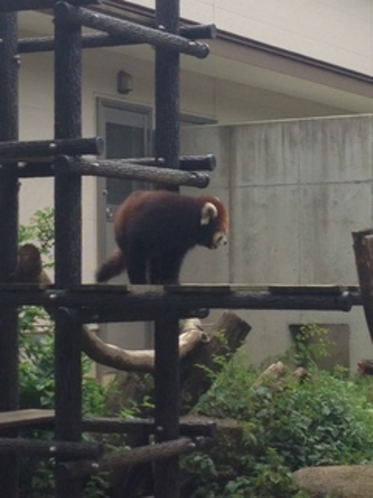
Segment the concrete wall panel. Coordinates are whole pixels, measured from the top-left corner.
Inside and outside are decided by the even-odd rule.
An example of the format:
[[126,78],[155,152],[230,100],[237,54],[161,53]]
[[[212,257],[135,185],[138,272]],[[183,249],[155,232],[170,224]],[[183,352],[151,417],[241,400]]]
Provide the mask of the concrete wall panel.
[[299,153],[300,169],[300,182],[305,183],[348,182],[368,181],[372,179],[371,159],[372,155],[372,121],[371,116],[359,116],[355,118],[351,117],[342,117],[338,119],[312,119],[301,121],[299,125],[299,143],[297,147]]
[[[216,143],[218,166],[210,190],[219,184],[221,178],[229,177],[229,201],[231,220],[231,230],[229,252],[220,256],[229,258],[229,281],[233,283],[261,284],[265,283],[302,284],[357,284],[351,232],[372,226],[372,133],[373,117],[367,115],[356,117],[328,118],[255,123],[235,126],[208,126],[201,140],[200,130],[190,130],[182,135],[184,151],[192,147],[195,153],[204,153],[206,143],[212,146]],[[358,308],[349,313],[337,312],[239,311],[253,327],[245,348],[250,360],[257,364],[267,357],[283,352],[290,342],[289,325],[314,322],[325,324],[348,324],[350,332],[350,359],[352,371],[361,359],[368,356],[372,348],[362,309]],[[214,259],[205,257],[197,263],[203,267],[205,282],[212,281],[219,270]],[[224,171],[229,164],[229,172]]]
[[276,186],[274,187],[237,188],[232,190],[231,207],[232,228],[231,269],[232,281],[236,283],[259,284],[281,282],[289,284],[297,284],[298,228],[298,221],[299,211],[297,186]]
[[357,283],[357,277],[353,252],[351,232],[372,225],[370,204],[371,200],[371,183],[351,183],[340,184],[309,185],[300,187],[300,198],[299,253],[299,274],[301,283],[319,284],[336,283],[353,284]]
[[290,122],[285,128],[281,122],[268,122],[257,126],[251,125],[236,127],[234,131],[234,141],[236,161],[234,171],[235,175],[232,179],[232,183],[241,187],[248,185],[273,185],[294,184],[298,182],[298,157],[294,150],[296,145],[299,141],[299,131],[298,122]]

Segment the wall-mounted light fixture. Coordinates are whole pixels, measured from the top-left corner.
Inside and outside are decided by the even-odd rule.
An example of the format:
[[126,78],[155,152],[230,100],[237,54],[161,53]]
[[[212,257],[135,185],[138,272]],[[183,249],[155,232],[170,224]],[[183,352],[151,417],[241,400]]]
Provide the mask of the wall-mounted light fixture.
[[120,70],[117,74],[117,92],[125,95],[130,93],[133,89],[133,82],[132,78],[130,74],[122,70]]

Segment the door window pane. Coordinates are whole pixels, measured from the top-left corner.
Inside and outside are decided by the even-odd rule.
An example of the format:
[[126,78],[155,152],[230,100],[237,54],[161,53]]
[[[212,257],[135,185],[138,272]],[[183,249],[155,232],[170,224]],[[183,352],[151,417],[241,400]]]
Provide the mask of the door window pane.
[[[141,128],[109,122],[106,122],[106,158],[117,158],[140,157],[144,156],[144,152],[146,148],[145,141],[145,129]],[[113,178],[108,178],[106,182],[107,198],[108,205],[118,205],[134,190],[144,188],[143,182],[121,180]]]

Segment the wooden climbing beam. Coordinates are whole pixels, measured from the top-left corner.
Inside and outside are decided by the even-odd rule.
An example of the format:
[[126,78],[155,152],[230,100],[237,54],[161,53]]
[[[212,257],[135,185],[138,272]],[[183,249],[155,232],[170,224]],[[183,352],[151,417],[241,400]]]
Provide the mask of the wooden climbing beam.
[[[134,41],[129,41],[127,36],[111,35],[104,33],[97,33],[99,34],[86,35],[82,37],[82,42],[83,48],[99,48],[117,46],[133,45]],[[54,50],[54,36],[46,36],[44,37],[30,37],[19,39],[18,46],[19,53],[28,53],[52,51]],[[204,25],[180,26],[179,35],[184,38],[195,40],[196,39],[212,39],[217,37],[217,30],[215,24]],[[9,0],[10,4],[14,0]]]
[[147,306],[147,319],[152,312],[156,316],[161,312],[172,309],[177,313],[181,311],[209,308],[219,309],[314,310],[326,311],[330,310],[349,311],[354,306],[360,306],[362,302],[358,288],[351,286],[257,286],[224,285],[182,285],[178,286],[138,285],[123,286],[119,285],[74,285],[65,289],[49,288],[45,289],[42,285],[0,284],[0,305],[30,305],[74,308],[77,312],[75,319],[79,320],[79,309],[82,309],[82,317],[89,322],[89,316],[99,320],[100,313],[107,314],[109,309],[119,313],[129,309],[129,316],[134,318],[134,313],[138,310],[140,321],[142,307]]
[[[204,156],[180,156],[180,170],[183,172],[190,172],[213,171],[216,166],[216,160],[213,154],[208,154]],[[51,161],[38,162],[32,159],[32,161],[18,165],[18,176],[22,178],[45,177],[50,177],[55,175],[54,163]],[[155,166],[169,169],[163,157],[158,159],[152,158],[128,158],[130,159],[104,160],[95,161],[94,165],[100,165],[100,169],[107,164],[117,169],[127,169],[126,165],[129,164],[133,166]],[[209,180],[207,176],[199,174],[189,176],[181,174],[180,178],[189,185],[196,183],[196,186],[202,188],[207,185]],[[91,174],[82,170],[80,174]],[[178,173],[172,170],[174,177]],[[87,164],[93,164],[88,162]]]
[[[11,12],[28,10],[51,9],[55,6],[56,0],[0,0],[0,12]],[[77,5],[87,5],[100,4],[102,0],[70,0],[71,3]]]
[[8,142],[0,143],[0,163],[20,161],[26,162],[31,160],[36,161],[42,161],[40,160],[50,161],[50,158],[64,154],[75,155],[84,155],[88,154],[99,155],[103,153],[104,145],[102,138],[93,137],[95,138],[74,138],[61,140],[32,141],[24,142]]
[[353,245],[358,276],[359,280],[362,303],[371,339],[373,342],[373,229],[369,229],[367,230],[357,231],[352,233],[353,239]]
[[42,458],[61,457],[69,459],[98,459],[102,457],[103,453],[103,445],[99,443],[79,442],[44,440],[17,438],[0,438],[0,455],[4,456],[9,455],[25,456],[35,458]]
[[22,409],[24,410],[19,410],[4,412],[0,412],[0,429],[7,428],[21,428],[43,424],[52,422],[54,419],[54,410],[34,409]]
[[162,460],[186,453],[195,450],[196,445],[190,438],[181,438],[168,442],[143,446],[122,452],[118,452],[114,455],[108,455],[98,462],[87,461],[75,462],[63,462],[57,465],[56,470],[57,475],[63,480],[69,480],[81,478],[101,472],[114,470],[151,461],[157,461]]
[[75,159],[65,156],[61,156],[56,160],[56,165],[60,166],[60,170],[69,173],[84,175],[131,180],[137,180],[162,184],[191,186],[201,188],[207,187],[209,183],[209,175],[203,172],[198,172],[182,171],[169,168],[150,166],[144,166],[126,161],[113,159],[91,162],[81,159]]
[[165,49],[173,50],[200,58],[205,58],[209,53],[209,48],[207,44],[186,39],[178,35],[169,33],[159,29],[155,29],[132,22],[121,19],[117,19],[110,16],[95,12],[82,8],[77,8],[64,2],[58,2],[54,10],[55,16],[60,22],[83,26],[103,31],[113,36],[118,36],[127,37],[128,41],[135,43],[147,43],[157,47],[161,47]]

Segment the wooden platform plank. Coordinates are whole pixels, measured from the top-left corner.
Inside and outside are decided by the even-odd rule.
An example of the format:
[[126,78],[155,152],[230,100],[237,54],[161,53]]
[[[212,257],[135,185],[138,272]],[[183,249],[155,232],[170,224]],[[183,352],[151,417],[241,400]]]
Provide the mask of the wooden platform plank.
[[47,289],[54,289],[54,285],[43,284],[23,283],[10,283],[6,284],[2,283],[0,285],[0,291],[18,291],[16,292],[23,291],[43,291]]
[[0,429],[5,428],[17,428],[24,427],[38,423],[45,422],[50,422],[54,420],[54,410],[40,409],[25,409],[13,411],[0,412]]
[[130,289],[128,285],[110,284],[84,284],[82,285],[74,285],[66,287],[66,291],[70,292],[79,293],[90,293],[103,291],[106,293],[127,293]]
[[[232,292],[267,292],[289,294],[336,294],[346,291],[355,292],[359,292],[359,287],[355,285],[342,284],[308,285],[300,285],[273,283],[253,284],[241,283],[237,284],[221,283],[188,283],[177,285],[134,285],[130,284],[124,285],[91,284],[75,285],[67,288],[65,292],[77,294],[96,294],[102,292],[115,294],[128,293],[133,293],[138,294],[142,293],[163,292],[179,294],[180,293],[201,293],[224,294]],[[49,286],[34,284],[0,284],[0,291],[36,291],[53,290],[55,286]]]

